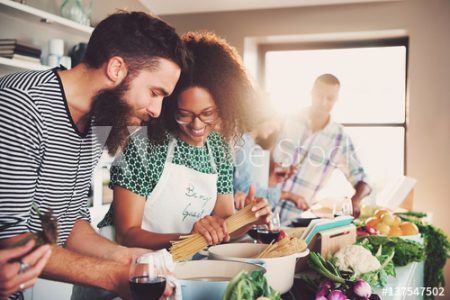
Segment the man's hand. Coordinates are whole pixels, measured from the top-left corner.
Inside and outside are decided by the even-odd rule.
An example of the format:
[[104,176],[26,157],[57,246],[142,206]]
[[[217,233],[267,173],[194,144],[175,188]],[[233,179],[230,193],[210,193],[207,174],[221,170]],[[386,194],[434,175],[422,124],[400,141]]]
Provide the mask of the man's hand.
[[[6,299],[13,293],[32,287],[41,273],[51,254],[51,250],[48,245],[44,245],[38,248],[21,259],[20,262],[10,262],[10,260],[20,257],[32,249],[35,243],[34,240],[29,240],[25,245],[10,249],[0,250],[0,299]],[[22,264],[30,268],[21,270]]]
[[269,174],[269,181],[268,183],[269,187],[273,187],[287,180],[291,177],[297,172],[297,168],[295,166],[283,167],[277,163],[272,160],[270,161]]
[[[132,259],[136,259],[140,255],[151,252],[151,250],[139,248],[131,248],[121,247],[125,249],[123,249],[123,254],[120,256],[123,262],[125,257],[129,257],[129,262],[121,266],[122,271],[116,274],[119,274],[115,281],[116,285],[115,291],[119,294],[122,299],[127,300],[133,300],[132,299],[129,283],[129,272],[131,265]],[[171,296],[175,290],[174,286],[167,280],[165,290],[163,295],[160,299],[164,300]],[[166,274],[169,275],[174,275],[172,274]]]
[[360,213],[360,209],[361,201],[362,199],[370,194],[372,189],[371,188],[367,183],[363,181],[359,181],[355,186],[355,193],[352,198],[353,215],[355,218],[359,217]]
[[358,218],[360,214],[360,212],[361,206],[360,208],[361,201],[358,199],[352,199],[352,208],[353,212],[352,214],[354,218]]
[[281,199],[284,199],[293,202],[297,208],[303,211],[305,211],[310,208],[309,207],[309,206],[305,199],[301,196],[297,194],[290,192],[286,191],[282,191],[281,194]]

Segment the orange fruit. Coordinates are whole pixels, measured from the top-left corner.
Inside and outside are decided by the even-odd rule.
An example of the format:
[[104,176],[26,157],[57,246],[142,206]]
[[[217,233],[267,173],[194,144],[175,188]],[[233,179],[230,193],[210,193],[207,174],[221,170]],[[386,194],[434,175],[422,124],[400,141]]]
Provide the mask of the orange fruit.
[[403,233],[399,226],[391,226],[389,231],[388,236],[393,237],[402,236],[403,234]]
[[384,208],[382,209],[376,210],[374,216],[375,217],[379,219],[381,219],[384,214],[389,213],[391,212],[388,209]]
[[380,220],[374,217],[371,217],[366,220],[365,225],[368,227],[376,228],[376,226],[380,221]]
[[383,223],[379,223],[378,225],[377,223],[376,229],[379,231],[380,235],[387,236],[389,234],[390,230],[390,226],[387,225]]
[[404,236],[405,235],[415,235],[419,233],[419,231],[416,225],[410,222],[404,222],[399,225],[399,226]]
[[390,226],[391,225],[394,223],[395,219],[394,215],[393,215],[389,212],[384,214],[383,214],[381,218],[381,222],[385,224]]
[[401,222],[401,218],[397,216],[394,216],[394,222],[390,225],[393,226],[399,226]]

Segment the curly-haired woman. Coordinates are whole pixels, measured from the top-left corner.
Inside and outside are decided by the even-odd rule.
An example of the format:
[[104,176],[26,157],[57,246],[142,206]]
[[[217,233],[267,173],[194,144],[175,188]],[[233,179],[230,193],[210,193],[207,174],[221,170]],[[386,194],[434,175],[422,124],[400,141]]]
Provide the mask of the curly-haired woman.
[[[255,93],[237,52],[224,40],[211,33],[190,32],[181,37],[192,56],[193,62],[189,71],[182,74],[173,93],[164,103],[161,116],[157,123],[150,126],[147,133],[141,131],[132,138],[121,156],[115,163],[111,171],[111,186],[114,191],[114,200],[110,210],[98,227],[113,226],[116,240],[122,244],[153,249],[168,247],[171,240],[178,239],[181,234],[200,233],[206,238],[209,244],[216,244],[230,239],[224,220],[234,212],[233,191],[233,166],[228,143],[236,140],[250,127],[247,107],[254,98]],[[252,192],[249,192],[248,199],[256,202],[255,213],[258,218],[257,223],[269,223],[272,210],[265,199],[253,199]],[[241,235],[249,229],[251,225],[233,234],[232,237]],[[220,134],[214,130],[220,127]]]

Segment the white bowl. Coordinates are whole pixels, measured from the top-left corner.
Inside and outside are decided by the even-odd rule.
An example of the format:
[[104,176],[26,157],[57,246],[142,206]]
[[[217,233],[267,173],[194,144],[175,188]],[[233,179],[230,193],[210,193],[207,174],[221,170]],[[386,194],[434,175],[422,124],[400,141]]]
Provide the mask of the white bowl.
[[283,294],[290,290],[293,286],[296,262],[297,258],[303,257],[309,255],[309,251],[307,248],[305,251],[286,256],[280,257],[257,259],[253,258],[263,251],[268,245],[264,244],[238,243],[231,243],[214,246],[208,249],[208,255],[209,259],[239,261],[259,264],[262,261],[266,270],[266,277],[270,286],[280,293]]
[[195,261],[178,262],[175,266],[175,276],[179,279],[181,286],[183,300],[221,300],[230,279],[237,275],[241,270],[250,271],[261,270],[265,271],[264,267],[244,262],[232,261],[208,260],[199,260]]

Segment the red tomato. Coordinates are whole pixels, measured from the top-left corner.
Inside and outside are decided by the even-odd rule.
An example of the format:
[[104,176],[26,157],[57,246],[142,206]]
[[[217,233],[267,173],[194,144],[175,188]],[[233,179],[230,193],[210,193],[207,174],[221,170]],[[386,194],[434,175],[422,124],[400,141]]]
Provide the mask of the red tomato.
[[283,239],[287,236],[286,232],[284,230],[280,230],[280,233],[278,238],[277,241],[279,241]]
[[359,230],[358,228],[357,232],[357,236],[368,236],[371,235],[367,232],[363,230]]
[[378,232],[375,228],[371,227],[367,227],[366,225],[366,228],[369,234],[372,235],[378,235]]

